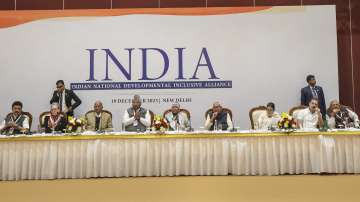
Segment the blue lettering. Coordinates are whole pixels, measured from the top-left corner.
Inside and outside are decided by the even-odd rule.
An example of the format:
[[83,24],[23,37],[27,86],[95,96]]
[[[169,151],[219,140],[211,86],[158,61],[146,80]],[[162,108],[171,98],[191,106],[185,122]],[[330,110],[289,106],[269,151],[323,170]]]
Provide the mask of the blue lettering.
[[106,53],[106,75],[104,80],[113,80],[109,78],[108,69],[108,64],[109,56],[111,59],[122,73],[126,78],[127,80],[131,80],[131,57],[133,48],[128,48],[124,50],[127,50],[129,54],[129,65],[128,72],[124,67],[113,54],[110,50],[111,49],[101,49],[104,50]]
[[[142,78],[138,79],[141,80],[156,80],[161,78],[167,73],[169,66],[169,59],[166,53],[166,52],[161,49],[157,48],[140,48],[140,49],[142,52],[142,60],[143,64],[142,69]],[[155,78],[150,78],[147,74],[147,51],[149,50],[158,51],[162,56],[164,60],[164,64],[163,71],[161,75]]]
[[[207,52],[206,48],[203,48],[201,52],[201,54],[199,58],[197,66],[193,76],[189,79],[200,79],[196,77],[197,73],[199,67],[202,66],[208,67],[210,75],[210,78],[208,79],[220,79],[217,77],[216,76],[211,63],[210,60],[209,56]],[[206,62],[205,64],[200,64],[202,57],[203,55]]]
[[90,72],[89,79],[86,81],[97,81],[94,76],[94,54],[97,49],[87,49],[85,50],[89,51],[90,55]]
[[184,79],[185,79],[183,75],[183,50],[186,48],[175,48],[178,52],[178,78],[176,78],[177,80]]

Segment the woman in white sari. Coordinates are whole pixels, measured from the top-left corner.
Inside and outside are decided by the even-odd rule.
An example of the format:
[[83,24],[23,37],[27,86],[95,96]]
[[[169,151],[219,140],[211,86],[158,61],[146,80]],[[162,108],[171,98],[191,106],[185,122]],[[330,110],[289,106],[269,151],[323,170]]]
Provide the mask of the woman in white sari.
[[259,129],[264,130],[270,130],[276,128],[277,128],[277,124],[280,119],[280,115],[276,112],[275,111],[275,104],[271,102],[270,101],[267,105],[267,108],[266,113],[261,114],[258,119],[258,123]]

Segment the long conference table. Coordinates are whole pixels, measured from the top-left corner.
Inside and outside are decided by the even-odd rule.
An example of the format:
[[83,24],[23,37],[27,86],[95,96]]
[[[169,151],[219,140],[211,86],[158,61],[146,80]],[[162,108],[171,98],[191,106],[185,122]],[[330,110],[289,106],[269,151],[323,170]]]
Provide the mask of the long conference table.
[[0,180],[55,179],[78,178],[117,177],[153,176],[176,176],[227,175],[272,175],[295,174],[344,173],[360,173],[360,129],[350,131],[314,132],[294,132],[290,133],[280,132],[260,132],[250,131],[228,132],[191,132],[158,134],[152,133],[126,133],[90,134],[70,134],[62,135],[36,134],[29,136],[0,136]]

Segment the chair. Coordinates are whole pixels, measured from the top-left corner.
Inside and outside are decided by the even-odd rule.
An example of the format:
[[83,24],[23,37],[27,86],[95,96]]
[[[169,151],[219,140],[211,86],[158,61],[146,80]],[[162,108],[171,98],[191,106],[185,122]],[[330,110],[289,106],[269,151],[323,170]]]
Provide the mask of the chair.
[[307,108],[307,106],[301,105],[300,106],[296,106],[290,109],[289,111],[289,115],[292,116],[296,121],[298,118],[298,113],[302,110]]
[[265,113],[266,113],[267,107],[265,106],[258,106],[253,108],[249,111],[249,115],[251,124],[251,128],[254,129],[258,129],[259,127],[259,125],[258,120],[261,115]]
[[[186,114],[188,119],[189,121],[191,117],[191,116],[190,112],[188,110],[184,109],[180,109],[179,112],[182,112]],[[166,110],[163,114],[163,117],[165,117],[167,113],[170,113],[171,111],[171,109]]]
[[[45,116],[49,116],[50,115],[50,111],[46,111],[46,112],[41,113],[39,117],[39,128],[44,128],[44,124]],[[62,112],[61,113],[65,118],[66,116],[66,114]],[[41,132],[40,130],[39,132]]]
[[[31,129],[33,118],[32,114],[28,112],[22,112],[22,114],[27,116],[29,120],[29,131],[31,131]],[[8,113],[6,117],[10,115],[12,113],[9,113],[9,115]]]
[[154,126],[153,125],[155,115],[154,114],[151,110],[148,110],[151,116],[151,123],[150,127]]
[[33,118],[32,114],[28,112],[21,112],[29,118],[29,131],[31,131],[31,129]]
[[[112,119],[112,113],[110,111],[106,110],[101,110],[104,112],[110,114],[110,115]],[[89,110],[91,111],[86,112],[85,116],[86,116],[90,113],[95,112],[94,110]]]
[[[233,120],[232,111],[230,109],[226,108],[222,108],[223,111],[227,112],[230,116],[231,120]],[[212,111],[212,108],[208,109],[205,113],[205,119],[206,119],[208,114]]]

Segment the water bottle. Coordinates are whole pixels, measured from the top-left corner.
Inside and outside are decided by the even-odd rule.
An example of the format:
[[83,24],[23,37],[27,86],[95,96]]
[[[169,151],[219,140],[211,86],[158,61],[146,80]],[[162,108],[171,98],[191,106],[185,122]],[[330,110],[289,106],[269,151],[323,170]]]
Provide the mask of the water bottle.
[[223,130],[223,126],[222,123],[219,123],[218,127],[218,131],[222,131]]
[[179,126],[179,125],[176,121],[175,125],[176,123],[175,127],[176,125],[176,132],[179,132],[180,131]]
[[324,131],[324,132],[328,131],[329,127],[328,126],[328,121],[325,117],[323,121],[323,123],[324,121],[323,126],[320,130],[320,131]]
[[14,132],[14,128],[12,126],[9,130],[9,135],[12,135]]

